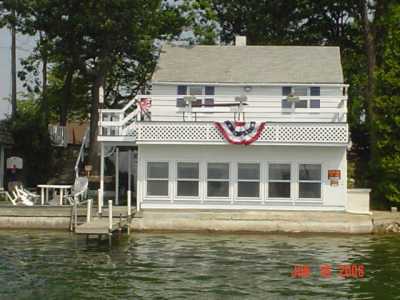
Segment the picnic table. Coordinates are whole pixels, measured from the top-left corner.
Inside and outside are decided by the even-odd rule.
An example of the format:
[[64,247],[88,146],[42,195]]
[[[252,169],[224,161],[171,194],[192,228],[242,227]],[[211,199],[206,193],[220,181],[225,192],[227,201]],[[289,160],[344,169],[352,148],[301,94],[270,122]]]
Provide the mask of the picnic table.
[[64,195],[68,195],[71,190],[73,186],[71,185],[57,185],[41,184],[37,186],[37,187],[41,189],[41,205],[45,205],[44,204],[49,202],[49,190],[53,190],[53,199],[55,199],[58,191],[59,199],[59,205],[63,205],[63,203]]

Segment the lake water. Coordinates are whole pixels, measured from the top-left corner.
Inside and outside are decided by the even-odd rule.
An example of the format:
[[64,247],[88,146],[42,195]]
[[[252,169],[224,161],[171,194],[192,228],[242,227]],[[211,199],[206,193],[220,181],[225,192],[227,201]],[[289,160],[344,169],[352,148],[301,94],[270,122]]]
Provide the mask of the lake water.
[[[400,236],[348,235],[296,235],[274,234],[246,235],[242,234],[148,233],[134,233],[129,237],[114,240],[112,248],[108,249],[108,243],[86,242],[85,238],[62,232],[22,231],[0,231],[0,299],[350,299],[400,299]],[[364,268],[365,273],[352,273],[356,278],[343,278],[347,273],[341,273],[343,266],[351,264]],[[309,277],[295,278],[293,272],[295,265],[308,267],[310,271]],[[332,266],[332,274],[325,273],[326,279],[320,275],[320,268],[328,269],[327,263]]]

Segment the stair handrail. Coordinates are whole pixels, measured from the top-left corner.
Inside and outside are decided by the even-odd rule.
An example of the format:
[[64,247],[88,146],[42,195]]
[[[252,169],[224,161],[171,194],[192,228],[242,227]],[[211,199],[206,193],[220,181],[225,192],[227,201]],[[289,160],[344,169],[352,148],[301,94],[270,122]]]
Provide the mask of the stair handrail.
[[127,110],[133,105],[136,104],[139,99],[144,98],[148,98],[151,96],[147,95],[136,95],[133,99],[128,102],[123,108],[119,109],[101,109],[102,112],[109,113],[123,113]]
[[122,126],[129,122],[130,120],[134,119],[138,115],[139,111],[140,110],[136,109],[130,113],[121,120],[117,121],[102,121],[101,124],[103,127],[112,126],[112,127],[117,126]]
[[110,126],[121,126],[125,124],[127,122],[133,117],[135,117],[138,113],[138,109],[136,109],[132,112],[130,113],[126,116],[120,117],[120,120],[116,121],[103,121],[102,118],[102,114],[107,113],[120,114],[120,116],[126,112],[131,106],[136,105],[139,100],[143,98],[148,98],[151,96],[149,95],[136,95],[133,99],[126,104],[122,109],[99,109],[101,117],[99,123],[100,123],[104,126],[106,124],[110,123]]
[[90,127],[87,127],[86,131],[85,129],[85,133],[82,139],[82,142],[78,156],[76,161],[74,171],[75,169],[75,178],[76,180],[79,176],[79,164],[82,159],[83,162],[83,158],[85,146],[89,135],[90,129]]

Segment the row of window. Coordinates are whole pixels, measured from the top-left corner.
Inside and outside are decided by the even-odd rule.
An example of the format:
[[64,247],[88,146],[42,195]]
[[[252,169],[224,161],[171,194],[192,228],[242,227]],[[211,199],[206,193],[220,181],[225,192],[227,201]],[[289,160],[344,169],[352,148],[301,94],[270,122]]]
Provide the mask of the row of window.
[[[259,163],[237,163],[237,197],[248,198],[260,198],[261,171]],[[281,163],[272,163],[268,165],[268,198],[291,198],[291,187],[292,177],[291,164]],[[207,163],[207,176],[205,180],[207,188],[207,197],[230,197],[230,191],[229,187],[231,178],[229,163],[214,162],[212,163]],[[200,167],[199,162],[178,162],[176,172],[177,196],[184,197],[199,197]],[[298,186],[299,198],[321,199],[321,164],[299,164],[298,173]],[[169,196],[169,162],[147,162],[147,196]]]
[[[185,107],[184,96],[190,95],[201,96],[194,102],[192,104],[193,107],[208,106],[214,105],[215,86],[192,86],[178,85],[177,88],[177,94],[178,96],[176,104],[177,107]],[[298,87],[284,86],[282,89],[282,96],[287,96],[291,94],[296,94],[294,95],[304,97],[309,96],[320,96],[320,87],[310,87],[302,86]],[[286,99],[282,99],[281,107],[286,109],[290,108],[294,105],[295,108],[320,108],[320,100],[316,99],[300,100],[295,102],[294,104]]]

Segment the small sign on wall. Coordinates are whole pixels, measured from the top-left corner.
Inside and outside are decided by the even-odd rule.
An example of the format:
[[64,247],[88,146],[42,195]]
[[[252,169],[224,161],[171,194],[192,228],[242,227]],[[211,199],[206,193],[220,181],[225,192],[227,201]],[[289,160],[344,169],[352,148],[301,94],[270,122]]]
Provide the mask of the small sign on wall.
[[328,170],[328,177],[331,186],[337,186],[339,185],[339,181],[341,178],[341,171],[339,170]]

